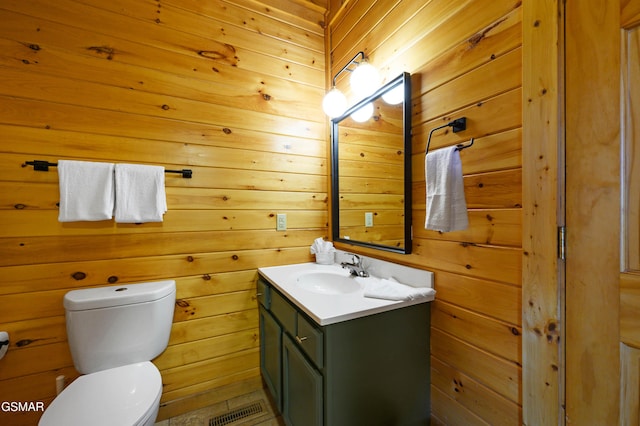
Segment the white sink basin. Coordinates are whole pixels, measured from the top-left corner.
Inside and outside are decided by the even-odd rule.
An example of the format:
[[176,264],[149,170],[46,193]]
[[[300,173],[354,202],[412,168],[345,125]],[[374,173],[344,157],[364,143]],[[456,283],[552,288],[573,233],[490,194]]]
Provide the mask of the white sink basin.
[[302,289],[319,294],[332,295],[336,295],[352,293],[360,290],[360,285],[353,277],[327,271],[316,271],[301,274],[297,279],[296,284]]

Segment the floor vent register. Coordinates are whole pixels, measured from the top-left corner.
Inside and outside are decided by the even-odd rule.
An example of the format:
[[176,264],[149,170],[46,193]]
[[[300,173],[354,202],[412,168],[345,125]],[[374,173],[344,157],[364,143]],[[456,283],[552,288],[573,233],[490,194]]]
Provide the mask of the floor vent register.
[[234,423],[240,420],[245,419],[254,415],[264,413],[264,408],[261,402],[256,402],[249,405],[238,408],[210,419],[209,426],[220,426],[229,425]]

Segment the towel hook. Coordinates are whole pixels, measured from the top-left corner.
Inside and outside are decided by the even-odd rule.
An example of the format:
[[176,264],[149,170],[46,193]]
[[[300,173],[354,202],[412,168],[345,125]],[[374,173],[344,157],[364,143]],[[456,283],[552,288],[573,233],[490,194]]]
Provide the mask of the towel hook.
[[[462,117],[451,121],[441,126],[435,128],[431,130],[429,134],[428,141],[425,152],[425,155],[428,154],[430,143],[431,138],[434,131],[447,127],[452,127],[453,134],[458,132],[466,130],[466,117]],[[472,146],[472,142],[471,144],[465,147]]]

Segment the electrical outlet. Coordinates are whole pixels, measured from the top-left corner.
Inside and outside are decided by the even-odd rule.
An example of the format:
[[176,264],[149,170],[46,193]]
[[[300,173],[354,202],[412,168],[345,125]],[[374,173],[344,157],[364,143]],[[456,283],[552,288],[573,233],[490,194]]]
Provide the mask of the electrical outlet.
[[276,230],[279,231],[283,231],[287,229],[287,221],[286,214],[278,214],[276,215],[277,219]]
[[373,213],[371,212],[366,212],[365,215],[365,227],[373,227]]

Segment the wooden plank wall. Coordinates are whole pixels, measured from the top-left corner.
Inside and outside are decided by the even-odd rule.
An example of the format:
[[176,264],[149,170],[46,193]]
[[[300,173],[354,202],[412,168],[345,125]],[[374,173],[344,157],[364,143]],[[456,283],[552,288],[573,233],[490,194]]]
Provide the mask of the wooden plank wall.
[[[468,1],[350,0],[337,9],[337,2],[331,2],[328,39],[331,61],[329,67],[334,75],[358,50],[363,50],[388,81],[404,71],[412,73],[413,193],[413,253],[409,256],[382,253],[340,244],[343,248],[434,271],[437,297],[432,310],[431,350],[431,411],[434,424],[461,425],[513,425],[522,423],[521,373],[522,191],[522,15],[520,0]],[[461,116],[468,117],[468,129],[456,134],[442,130],[434,133],[431,150],[476,138],[475,146],[461,152],[470,224],[469,230],[442,234],[424,230],[425,208],[424,152],[429,130]]]
[[[70,380],[77,376],[67,347],[62,296],[70,289],[162,279],[176,279],[178,299],[169,348],[155,362],[163,375],[162,419],[261,387],[258,357],[258,324],[254,291],[257,266],[310,261],[309,246],[315,238],[327,235],[327,122],[320,109],[325,83],[324,13],[323,0],[211,0],[116,0],[105,2],[94,0],[1,0],[0,5],[0,214],[0,327],[11,335],[9,354],[0,362],[0,401],[44,401],[47,405],[55,395],[55,377],[62,374]],[[22,164],[33,159],[56,161],[60,159],[156,164],[174,169],[192,168],[193,179],[167,175],[168,212],[162,224],[116,224],[112,221],[61,224],[57,220],[58,185],[56,168],[44,174]],[[35,424],[40,413],[23,415],[0,413],[0,424]],[[275,213],[287,213],[288,231],[276,232]]]

